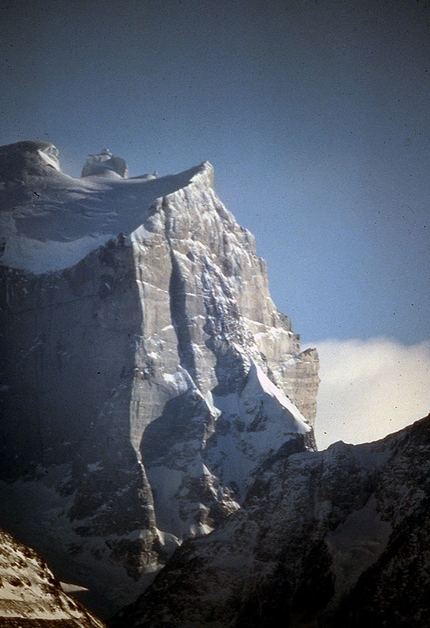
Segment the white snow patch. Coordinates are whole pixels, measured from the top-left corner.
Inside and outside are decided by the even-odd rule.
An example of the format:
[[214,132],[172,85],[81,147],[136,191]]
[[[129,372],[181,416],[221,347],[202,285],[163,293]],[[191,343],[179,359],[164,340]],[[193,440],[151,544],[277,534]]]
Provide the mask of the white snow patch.
[[101,462],[99,461],[95,463],[93,463],[87,464],[87,469],[92,472],[96,471],[101,470],[104,468]]
[[211,391],[208,391],[204,397],[204,399],[208,407],[211,414],[217,418],[221,415],[221,409],[217,408],[214,402],[213,396]]
[[214,528],[206,524],[196,524],[191,526],[190,525],[188,537],[192,537],[203,536],[208,534],[214,530]]
[[174,329],[173,325],[170,324],[166,326],[161,329],[161,332],[164,332],[165,331]]
[[169,553],[173,553],[173,550],[181,545],[180,539],[174,535],[164,531],[157,529],[157,534],[161,544]]
[[169,386],[173,388],[175,393],[178,395],[182,394],[188,391],[189,389],[194,387],[194,384],[189,380],[191,379],[187,372],[183,368],[173,373],[163,373],[163,379]]
[[48,149],[38,149],[37,152],[43,161],[48,165],[54,168],[55,170],[60,171],[60,167],[59,162],[57,157],[58,153]]
[[89,591],[89,589],[80,585],[71,583],[61,582],[60,583],[61,589],[66,593],[71,593],[84,592]]

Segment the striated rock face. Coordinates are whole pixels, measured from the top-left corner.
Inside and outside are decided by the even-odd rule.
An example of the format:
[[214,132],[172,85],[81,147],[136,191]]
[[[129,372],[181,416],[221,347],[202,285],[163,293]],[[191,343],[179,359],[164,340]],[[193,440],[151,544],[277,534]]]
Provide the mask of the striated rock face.
[[249,627],[334,628],[374,626],[425,628],[430,625],[430,507],[430,421],[429,417],[379,442],[357,446],[336,443],[324,452],[303,452],[288,457],[279,455],[260,475],[249,492],[242,509],[234,514],[209,536],[187,542],[177,551],[146,593],[134,604],[121,612],[110,625],[117,628],[134,626],[144,628],[238,628]]
[[59,583],[55,578],[44,562],[36,552],[28,547],[18,542],[8,534],[0,530],[0,625],[5,628],[48,628],[54,626],[58,628],[103,628],[103,624],[72,597],[63,591],[67,589],[73,590],[73,586]]
[[207,534],[240,507],[250,486],[271,457],[315,448],[312,433],[318,377],[318,358],[315,350],[302,351],[289,319],[277,310],[269,295],[265,263],[256,256],[253,235],[238,225],[213,190],[213,168],[207,163],[175,176],[126,178],[87,169],[83,179],[73,179],[59,171],[56,147],[38,141],[0,148],[1,252],[1,399],[3,418],[0,428],[0,524],[43,553],[61,579],[78,581],[90,589],[89,604],[106,614],[131,601],[143,590],[183,538]]

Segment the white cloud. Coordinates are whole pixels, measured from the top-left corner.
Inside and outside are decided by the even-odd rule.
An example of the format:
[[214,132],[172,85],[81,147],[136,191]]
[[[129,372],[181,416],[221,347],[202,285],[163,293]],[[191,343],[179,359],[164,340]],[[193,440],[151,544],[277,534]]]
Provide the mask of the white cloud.
[[406,346],[387,339],[377,338],[364,341],[354,339],[345,341],[331,340],[315,343],[320,356],[320,375],[321,381],[318,397],[318,408],[315,430],[318,447],[322,449],[339,440],[350,443],[358,443],[376,440],[398,430],[427,415],[430,410],[430,341],[412,346]]

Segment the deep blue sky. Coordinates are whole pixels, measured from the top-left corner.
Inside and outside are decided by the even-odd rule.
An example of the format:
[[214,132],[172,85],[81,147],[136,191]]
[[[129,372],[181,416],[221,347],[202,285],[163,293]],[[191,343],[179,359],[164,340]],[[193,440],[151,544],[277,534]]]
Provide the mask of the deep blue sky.
[[157,170],[160,175],[179,172],[208,159],[215,167],[217,193],[240,222],[255,234],[259,253],[268,263],[271,292],[277,306],[292,318],[295,330],[305,339],[390,337],[407,344],[429,339],[430,197],[430,4],[415,0],[244,0],[240,1],[190,0],[16,0],[1,3],[0,144],[35,138],[51,141],[58,147],[63,171],[77,177],[87,155],[106,147],[127,160],[132,176]]

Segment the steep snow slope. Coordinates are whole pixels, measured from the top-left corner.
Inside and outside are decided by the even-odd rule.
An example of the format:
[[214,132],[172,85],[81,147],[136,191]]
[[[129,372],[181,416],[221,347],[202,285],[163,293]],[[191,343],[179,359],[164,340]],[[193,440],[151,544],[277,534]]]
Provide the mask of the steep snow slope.
[[213,191],[213,168],[208,162],[175,176],[126,178],[113,169],[87,170],[84,179],[73,179],[59,171],[56,147],[42,142],[25,142],[0,148],[2,248],[0,323],[6,333],[0,338],[2,361],[1,405],[5,419],[0,426],[0,523],[43,553],[62,579],[77,581],[90,589],[90,603],[107,613],[132,600],[149,583],[176,546],[186,537],[208,533],[239,507],[253,479],[277,450],[295,452],[313,448],[312,423],[315,415],[318,362],[316,350],[300,351],[299,337],[294,333],[289,319],[278,311],[270,298],[264,262],[256,256],[253,236],[238,224]]
[[177,551],[146,593],[134,604],[120,613],[111,623],[112,627],[177,628],[279,628],[359,628],[363,626],[425,628],[430,625],[430,416],[399,432],[375,443],[355,446],[336,443],[324,452],[305,452],[290,456],[278,455],[266,467],[255,482],[241,510],[235,513],[209,536],[187,542]]

